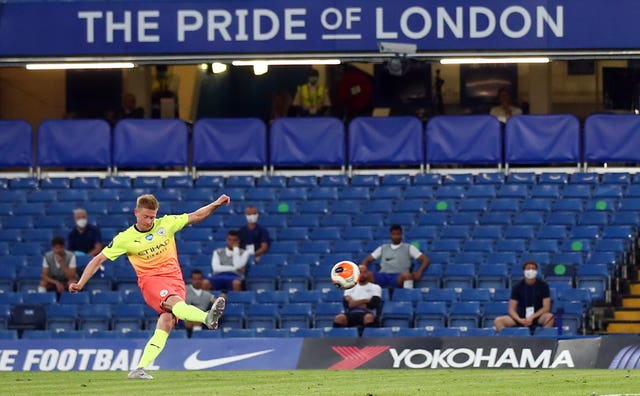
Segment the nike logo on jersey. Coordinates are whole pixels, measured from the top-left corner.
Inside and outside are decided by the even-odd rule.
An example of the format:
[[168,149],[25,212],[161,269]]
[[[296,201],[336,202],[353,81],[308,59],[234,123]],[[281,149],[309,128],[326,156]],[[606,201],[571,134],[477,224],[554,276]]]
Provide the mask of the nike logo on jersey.
[[197,357],[201,350],[198,350],[189,356],[188,356],[184,363],[184,368],[188,370],[200,370],[212,368],[226,364],[244,360],[254,357],[269,353],[274,351],[274,349],[260,351],[221,358],[216,358],[208,360],[201,360]]

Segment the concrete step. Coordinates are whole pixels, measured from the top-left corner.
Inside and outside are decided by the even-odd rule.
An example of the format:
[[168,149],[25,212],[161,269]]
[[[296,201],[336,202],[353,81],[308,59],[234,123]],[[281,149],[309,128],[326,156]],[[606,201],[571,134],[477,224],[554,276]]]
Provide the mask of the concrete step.
[[638,283],[631,283],[630,286],[630,292],[633,296],[634,295],[640,296],[640,282]]
[[621,310],[616,310],[614,313],[614,321],[639,321],[640,323],[640,309],[637,310],[633,309],[619,309]]
[[628,297],[624,297],[622,301],[622,307],[627,308],[640,308],[640,296],[630,296]]
[[607,333],[640,333],[640,321],[616,321],[614,322],[610,322],[607,326]]

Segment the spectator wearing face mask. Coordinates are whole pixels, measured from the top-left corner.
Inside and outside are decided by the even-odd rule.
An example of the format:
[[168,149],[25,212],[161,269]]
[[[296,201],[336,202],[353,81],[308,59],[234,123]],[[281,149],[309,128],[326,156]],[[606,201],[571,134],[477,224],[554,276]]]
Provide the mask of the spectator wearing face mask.
[[240,244],[240,248],[245,250],[254,255],[254,259],[256,263],[260,261],[261,256],[267,252],[269,247],[270,241],[268,230],[258,224],[259,215],[256,206],[248,205],[245,210],[245,215],[247,224],[239,229]]
[[536,326],[549,327],[554,327],[555,320],[554,316],[551,312],[551,300],[549,287],[547,283],[537,278],[538,272],[538,264],[534,261],[528,261],[523,264],[524,279],[513,286],[509,304],[509,308],[508,315],[497,317],[494,321],[495,328],[499,332],[506,327],[528,327],[533,331]]
[[68,250],[75,252],[77,254],[85,254],[91,256],[95,256],[102,251],[102,242],[101,233],[98,227],[88,223],[88,216],[86,210],[79,208],[74,210],[74,218],[76,227],[72,229],[68,236]]
[[313,68],[309,70],[307,83],[298,86],[297,91],[292,104],[300,116],[321,116],[326,114],[330,107],[331,103],[328,90],[325,86],[319,83],[319,72]]

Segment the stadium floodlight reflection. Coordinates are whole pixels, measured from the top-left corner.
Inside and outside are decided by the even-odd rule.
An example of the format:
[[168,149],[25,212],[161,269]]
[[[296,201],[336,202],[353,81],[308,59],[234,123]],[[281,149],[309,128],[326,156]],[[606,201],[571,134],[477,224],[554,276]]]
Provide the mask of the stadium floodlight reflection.
[[129,62],[117,62],[99,63],[44,63],[26,64],[26,70],[59,70],[82,69],[127,69],[134,68],[136,64]]
[[440,64],[451,64],[455,65],[466,64],[501,64],[524,63],[549,63],[550,59],[547,57],[498,57],[494,58],[480,57],[469,57],[467,58],[444,58],[440,60]]

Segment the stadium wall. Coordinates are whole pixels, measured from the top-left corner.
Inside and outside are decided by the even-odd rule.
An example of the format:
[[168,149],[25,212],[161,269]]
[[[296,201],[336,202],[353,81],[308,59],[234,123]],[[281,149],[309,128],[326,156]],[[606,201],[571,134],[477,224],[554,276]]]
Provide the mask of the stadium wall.
[[[439,337],[417,338],[361,338],[304,339],[300,338],[211,339],[191,340],[170,339],[165,350],[148,369],[177,370],[260,370],[325,369],[334,370],[357,369],[462,369],[471,368],[604,369],[634,369],[640,364],[640,338],[636,336],[604,336],[567,339],[512,337]],[[47,340],[0,341],[0,371],[126,371],[134,368],[141,355],[146,340],[136,339],[64,340]]]

